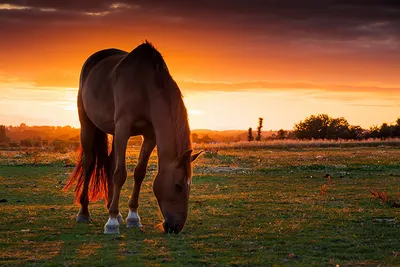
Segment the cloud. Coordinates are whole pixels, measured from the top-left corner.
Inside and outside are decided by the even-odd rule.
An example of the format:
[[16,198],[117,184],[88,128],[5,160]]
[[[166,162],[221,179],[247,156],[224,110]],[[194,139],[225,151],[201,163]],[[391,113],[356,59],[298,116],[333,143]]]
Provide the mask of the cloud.
[[400,107],[400,105],[392,104],[351,104],[351,106],[367,107],[378,108],[387,108]]
[[297,90],[303,90],[320,91],[350,93],[350,92],[365,93],[383,93],[400,94],[400,86],[367,85],[357,85],[335,84],[304,82],[290,82],[256,81],[232,82],[208,82],[188,80],[178,81],[178,85],[186,90],[203,91],[276,91],[283,90],[288,91]]
[[32,7],[20,5],[7,4],[7,3],[5,4],[0,4],[0,10],[22,10],[31,9]]
[[59,27],[63,25],[87,25],[93,22],[98,22],[98,17],[118,17],[122,11],[127,10],[133,11],[141,7],[136,4],[132,4],[109,1],[80,1],[76,0],[66,1],[45,1],[41,0],[35,1],[18,1],[0,1],[0,28],[3,33],[12,32],[16,29],[20,29],[29,28],[30,30],[36,27],[47,27],[45,28]]
[[[347,84],[319,83],[308,81],[286,82],[288,81],[269,81],[265,80],[243,81],[236,82],[218,81],[203,81],[183,79],[175,79],[182,91],[189,92],[242,92],[251,91],[255,92],[296,91],[321,92],[342,93],[376,93],[386,95],[390,95],[390,99],[400,98],[400,85],[387,85],[379,83]],[[38,90],[47,91],[70,92],[75,92],[79,89],[76,87],[71,87],[51,86],[55,83],[47,82],[48,83],[35,82],[8,75],[6,72],[0,72],[0,88],[10,89],[13,88],[20,90]],[[57,74],[57,72],[52,72],[51,76]],[[61,78],[60,74],[55,77]],[[354,99],[354,95],[349,98]]]
[[36,83],[38,82],[29,81],[22,79],[18,77],[7,76],[1,75],[3,73],[0,73],[0,89],[4,97],[6,97],[4,95],[10,92],[17,91],[21,92],[25,90],[30,91],[46,91],[59,92],[57,93],[64,92],[77,92],[78,88],[65,87],[55,86],[43,85]]
[[[146,23],[146,20],[140,20],[131,16],[138,8],[147,20],[155,19],[161,16],[184,19],[191,27],[217,30],[227,29],[237,32],[283,36],[304,40],[319,40],[323,39],[360,41],[365,40],[390,40],[394,42],[399,42],[398,32],[400,31],[400,5],[393,1],[349,1],[339,0],[335,1],[321,0],[283,1],[261,0],[233,0],[229,1],[221,0],[208,0],[190,1],[172,0],[168,1],[160,0],[152,0],[142,1],[138,0],[112,1],[101,0],[97,1],[83,1],[77,0],[63,1],[41,0],[2,0],[0,4],[0,13],[3,19],[13,17],[28,21],[40,20],[44,10],[51,10],[57,13],[70,15],[109,16],[118,11],[118,18],[129,24]],[[57,18],[52,16],[52,20],[64,20],[65,16]],[[85,18],[81,17],[81,23],[85,23]]]

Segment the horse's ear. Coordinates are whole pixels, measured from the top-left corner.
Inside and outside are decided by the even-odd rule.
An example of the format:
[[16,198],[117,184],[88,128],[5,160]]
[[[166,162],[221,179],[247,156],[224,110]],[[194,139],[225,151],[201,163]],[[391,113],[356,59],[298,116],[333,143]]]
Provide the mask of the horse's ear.
[[191,162],[195,161],[200,154],[204,152],[202,151],[199,152],[193,155],[191,155]]
[[183,163],[188,161],[191,156],[191,153],[194,151],[192,150],[188,150],[184,152],[178,157],[177,164],[180,165]]
[[190,154],[194,151],[192,150],[188,150],[184,152],[178,157],[178,162],[177,160],[178,165],[180,165],[185,162],[187,162],[190,158],[190,162],[192,162],[197,159],[200,154],[204,152],[202,151],[201,151],[193,155]]

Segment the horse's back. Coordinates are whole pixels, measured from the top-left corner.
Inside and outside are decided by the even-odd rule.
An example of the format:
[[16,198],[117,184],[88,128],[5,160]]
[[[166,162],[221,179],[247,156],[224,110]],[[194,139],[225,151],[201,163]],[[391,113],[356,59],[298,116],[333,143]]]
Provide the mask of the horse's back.
[[93,54],[87,59],[83,65],[81,72],[80,80],[80,84],[82,87],[82,84],[87,77],[89,72],[90,72],[95,65],[104,59],[108,57],[117,55],[124,56],[128,53],[124,51],[119,49],[111,48],[110,49],[106,49],[98,51]]
[[92,123],[105,132],[112,134],[114,127],[114,100],[112,84],[112,74],[115,67],[128,53],[118,49],[105,49],[92,54],[86,61],[83,66],[81,72],[79,93],[82,100],[82,107],[78,107],[84,109],[86,115]]

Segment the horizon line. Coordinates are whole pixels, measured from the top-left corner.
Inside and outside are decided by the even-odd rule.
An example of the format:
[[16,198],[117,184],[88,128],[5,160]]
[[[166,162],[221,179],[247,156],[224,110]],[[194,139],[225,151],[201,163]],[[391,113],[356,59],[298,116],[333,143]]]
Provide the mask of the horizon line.
[[[76,127],[69,125],[30,125],[26,123],[22,123],[18,125],[10,125],[0,124],[1,125],[3,125],[7,127],[14,127],[16,128],[21,127],[21,124],[25,124],[27,128],[28,127],[70,127],[73,129],[79,129],[82,127]],[[217,131],[221,132],[226,131],[248,131],[248,128],[247,129],[233,129],[235,128],[229,129],[209,129],[201,128],[197,128],[195,129],[190,129],[191,133],[193,131]],[[280,129],[267,129],[269,130],[264,130],[264,132],[277,131],[282,130]],[[285,131],[293,131],[293,129],[282,129]],[[257,128],[249,127],[250,128],[254,129],[253,130]]]

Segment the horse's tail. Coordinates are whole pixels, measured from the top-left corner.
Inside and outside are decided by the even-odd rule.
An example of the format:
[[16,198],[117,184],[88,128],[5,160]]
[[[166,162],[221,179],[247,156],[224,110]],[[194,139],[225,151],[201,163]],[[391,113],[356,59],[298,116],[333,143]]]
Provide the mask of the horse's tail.
[[[92,172],[89,173],[88,190],[88,195],[89,201],[94,202],[103,199],[107,202],[108,200],[108,175],[111,175],[110,169],[111,165],[110,158],[108,154],[108,139],[107,134],[98,129],[97,128],[95,135],[93,147],[95,159],[94,160],[95,163],[93,167],[87,168]],[[67,191],[72,185],[76,184],[74,203],[79,204],[83,196],[84,176],[83,151],[80,146],[79,156],[74,170],[68,182],[63,189],[63,191]]]

